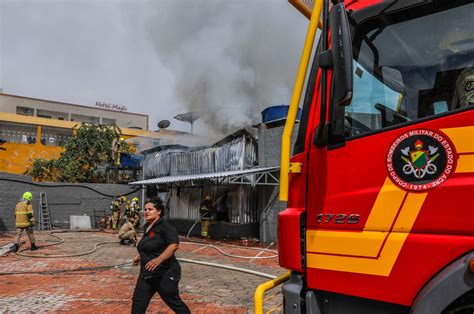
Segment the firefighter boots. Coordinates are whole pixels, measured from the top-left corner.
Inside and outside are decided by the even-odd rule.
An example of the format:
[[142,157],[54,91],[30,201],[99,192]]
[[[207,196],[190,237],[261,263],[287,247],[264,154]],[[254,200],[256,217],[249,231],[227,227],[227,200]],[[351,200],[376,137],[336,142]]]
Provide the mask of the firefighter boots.
[[14,244],[11,248],[13,252],[16,252],[14,253],[18,252],[19,248],[19,244]]
[[33,251],[40,249],[34,244],[36,243],[32,243],[31,246],[30,250]]

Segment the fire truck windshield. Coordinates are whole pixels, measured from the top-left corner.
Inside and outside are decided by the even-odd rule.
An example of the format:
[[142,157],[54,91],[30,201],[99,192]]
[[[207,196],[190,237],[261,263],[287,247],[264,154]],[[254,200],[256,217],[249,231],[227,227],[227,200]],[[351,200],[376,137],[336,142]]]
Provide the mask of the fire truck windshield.
[[353,37],[353,68],[354,92],[351,105],[345,108],[345,129],[346,137],[352,137],[384,128],[441,114],[454,110],[463,110],[470,105],[474,105],[474,3],[447,5],[455,1],[437,1],[433,4],[425,4],[418,7],[392,13],[377,12],[374,16],[361,21],[359,25],[353,25],[355,30]]

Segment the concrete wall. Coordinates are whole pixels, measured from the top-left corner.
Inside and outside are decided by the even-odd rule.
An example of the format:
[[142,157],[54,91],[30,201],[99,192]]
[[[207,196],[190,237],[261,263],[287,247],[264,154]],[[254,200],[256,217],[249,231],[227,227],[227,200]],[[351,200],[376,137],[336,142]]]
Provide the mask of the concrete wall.
[[[277,223],[278,213],[286,208],[286,202],[279,201],[278,196],[278,191],[279,187],[273,187],[261,186],[259,189],[259,207],[264,209],[263,210],[260,217],[260,241],[265,243],[276,242],[277,240]],[[280,166],[281,150],[281,140],[284,128],[284,127],[267,128],[262,124],[259,128],[259,137],[258,141],[259,157],[259,167]],[[296,139],[299,127],[299,123],[297,123],[294,128],[292,136],[291,145],[292,149]]]
[[[61,228],[69,228],[69,217],[72,215],[87,215],[91,217],[94,209],[99,210],[110,210],[110,206],[113,196],[117,196],[129,193],[133,191],[128,185],[108,184],[81,184],[59,183],[32,183],[31,178],[24,176],[2,173],[0,173],[0,231],[11,230],[15,230],[15,220],[14,213],[15,205],[25,191],[29,191],[33,193],[33,198],[32,203],[35,213],[36,220],[38,220],[39,200],[39,196],[40,192],[45,192],[47,196],[50,213],[53,226]],[[128,200],[135,197],[141,198],[141,191],[138,191],[126,196]],[[102,195],[92,190],[95,190],[106,195]]]

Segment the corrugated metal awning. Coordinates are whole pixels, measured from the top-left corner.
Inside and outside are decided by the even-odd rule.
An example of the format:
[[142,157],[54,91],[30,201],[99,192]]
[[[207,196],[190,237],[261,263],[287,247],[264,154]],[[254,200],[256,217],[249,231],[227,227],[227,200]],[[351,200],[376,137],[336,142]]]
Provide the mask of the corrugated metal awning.
[[228,183],[239,184],[246,184],[247,182],[243,180],[243,177],[251,175],[257,175],[257,179],[252,180],[247,183],[254,184],[259,184],[278,185],[278,179],[270,173],[279,170],[279,167],[265,167],[263,168],[255,168],[242,170],[218,172],[213,173],[197,174],[177,176],[168,176],[145,180],[132,182],[128,185],[153,185],[166,184],[178,182],[182,182],[200,180],[222,178],[227,178],[231,179]]

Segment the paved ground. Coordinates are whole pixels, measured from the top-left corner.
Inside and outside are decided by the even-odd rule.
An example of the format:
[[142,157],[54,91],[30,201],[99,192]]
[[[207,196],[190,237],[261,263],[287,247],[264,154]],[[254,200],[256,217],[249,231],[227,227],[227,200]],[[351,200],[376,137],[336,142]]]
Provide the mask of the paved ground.
[[[98,246],[97,250],[93,253],[80,256],[54,258],[26,257],[13,254],[0,258],[0,313],[74,312],[79,313],[130,313],[131,298],[138,273],[138,267],[132,267],[130,262],[137,250],[130,246],[122,246],[117,243],[107,243]],[[193,313],[253,313],[253,294],[256,287],[269,279],[249,274],[185,262],[181,262],[182,274],[180,289],[182,297]],[[240,267],[278,276],[284,273],[283,269],[279,268],[277,258],[255,259],[251,257],[271,256],[275,254],[242,247],[232,246],[228,243],[218,242],[212,244],[229,254],[250,257],[250,260],[225,256],[214,249],[199,244],[187,242],[183,237],[177,257]],[[51,246],[60,239],[44,233],[36,233],[37,243],[43,248],[34,252],[29,252],[29,243],[23,245],[24,253],[38,256],[65,255],[85,253],[92,251],[99,242],[116,241],[116,234],[98,232],[54,233],[64,239],[64,243]],[[278,288],[266,293],[265,312],[281,312],[282,297]],[[149,306],[149,313],[172,313],[156,295]],[[0,246],[13,242],[13,234],[0,234]],[[25,234],[22,240],[28,241]],[[111,268],[114,264],[119,266]]]

